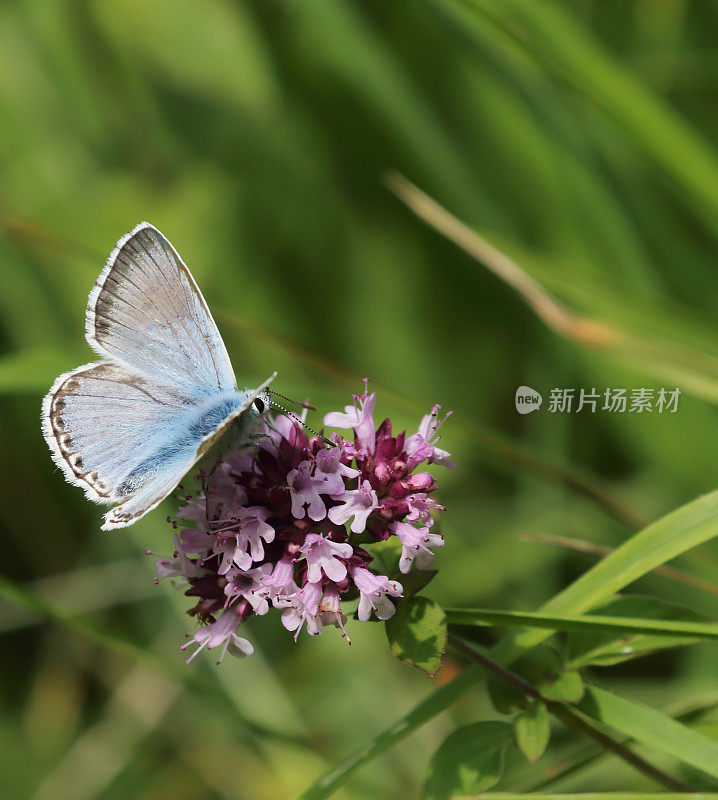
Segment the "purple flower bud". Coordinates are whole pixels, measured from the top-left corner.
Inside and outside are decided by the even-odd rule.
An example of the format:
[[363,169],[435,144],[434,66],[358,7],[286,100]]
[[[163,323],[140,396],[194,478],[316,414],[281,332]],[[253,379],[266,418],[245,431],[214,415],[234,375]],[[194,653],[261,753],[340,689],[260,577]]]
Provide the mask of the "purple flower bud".
[[390,481],[392,477],[391,470],[387,464],[382,462],[377,465],[374,470],[374,473],[380,484],[387,485]]
[[411,491],[418,491],[427,492],[433,490],[437,485],[433,477],[429,473],[423,472],[425,473],[418,473],[410,476],[402,483]]

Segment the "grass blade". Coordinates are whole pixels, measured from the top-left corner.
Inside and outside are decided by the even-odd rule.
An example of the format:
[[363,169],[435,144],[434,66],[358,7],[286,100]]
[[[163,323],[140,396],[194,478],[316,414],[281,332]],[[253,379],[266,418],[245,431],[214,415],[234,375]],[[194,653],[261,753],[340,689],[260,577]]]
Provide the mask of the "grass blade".
[[653,634],[657,633],[678,638],[693,637],[697,639],[718,639],[718,624],[685,622],[598,615],[578,616],[567,616],[526,612],[503,611],[492,609],[445,609],[448,623],[458,625],[526,627],[555,631],[614,631],[620,633],[636,633]]
[[[532,542],[560,547],[580,552],[594,555],[605,556],[612,552],[614,548],[585,540],[549,534],[526,533],[521,535],[523,541]],[[669,579],[692,587],[698,590],[714,595],[718,595],[718,584],[699,576],[671,566],[662,565],[655,568],[653,572]]]
[[586,695],[578,706],[579,710],[588,716],[604,723],[637,741],[668,753],[684,762],[718,779],[718,742],[700,734],[661,712],[657,710],[594,686],[587,686]]

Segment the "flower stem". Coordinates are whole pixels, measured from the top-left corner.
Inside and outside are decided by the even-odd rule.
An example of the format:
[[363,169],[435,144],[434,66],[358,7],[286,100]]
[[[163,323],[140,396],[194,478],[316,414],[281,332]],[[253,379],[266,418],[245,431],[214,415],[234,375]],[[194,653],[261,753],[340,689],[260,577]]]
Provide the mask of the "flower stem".
[[605,749],[610,751],[642,773],[666,788],[681,792],[692,792],[692,788],[668,775],[642,758],[625,745],[600,730],[569,705],[543,697],[538,689],[519,675],[503,666],[475,648],[470,646],[454,634],[448,633],[448,642],[456,651],[494,675],[508,683],[527,696],[541,700],[555,717],[571,728],[593,739]]

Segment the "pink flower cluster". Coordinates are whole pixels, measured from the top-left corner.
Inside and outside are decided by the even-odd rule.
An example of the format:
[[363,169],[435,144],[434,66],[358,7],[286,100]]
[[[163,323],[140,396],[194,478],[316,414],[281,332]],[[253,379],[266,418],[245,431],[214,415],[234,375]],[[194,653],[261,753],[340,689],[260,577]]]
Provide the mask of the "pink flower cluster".
[[393,438],[388,418],[376,430],[373,418],[376,396],[365,392],[343,411],[325,415],[325,426],[354,431],[353,444],[334,432],[329,448],[324,438],[309,434],[290,416],[279,416],[264,423],[256,448],[240,450],[222,462],[205,482],[205,492],[187,500],[178,513],[178,519],[195,522],[193,527],[182,528],[176,536],[174,557],[156,562],[158,578],[183,578],[189,585],[184,594],[198,600],[189,612],[201,625],[184,647],[197,645],[189,660],[204,648],[218,647],[239,657],[253,653],[252,643],[237,634],[238,625],[252,614],[265,615],[271,606],[280,610],[282,623],[296,638],[303,627],[314,637],[327,625],[336,625],[346,637],[342,604],[358,599],[356,616],[360,621],[389,619],[395,610],[392,598],[402,597],[402,583],[374,570],[372,556],[361,545],[396,537],[402,546],[397,570],[427,569],[444,537],[432,532],[433,510],[443,509],[429,495],[438,485],[430,473],[414,471],[422,462],[454,467],[447,452],[437,447],[438,405],[423,419],[417,433],[407,438],[404,432]]

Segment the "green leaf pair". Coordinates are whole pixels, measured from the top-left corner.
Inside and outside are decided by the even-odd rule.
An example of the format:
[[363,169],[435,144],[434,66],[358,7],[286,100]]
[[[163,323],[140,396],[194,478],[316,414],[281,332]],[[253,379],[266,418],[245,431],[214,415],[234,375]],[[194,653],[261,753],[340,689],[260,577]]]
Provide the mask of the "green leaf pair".
[[[543,699],[567,703],[577,703],[582,699],[584,692],[583,680],[577,671],[569,669],[556,650],[548,647],[538,647],[514,663],[512,671],[522,678],[536,690]],[[530,710],[535,701],[525,693],[492,675],[488,680],[488,689],[494,706],[499,713],[510,714]]]

